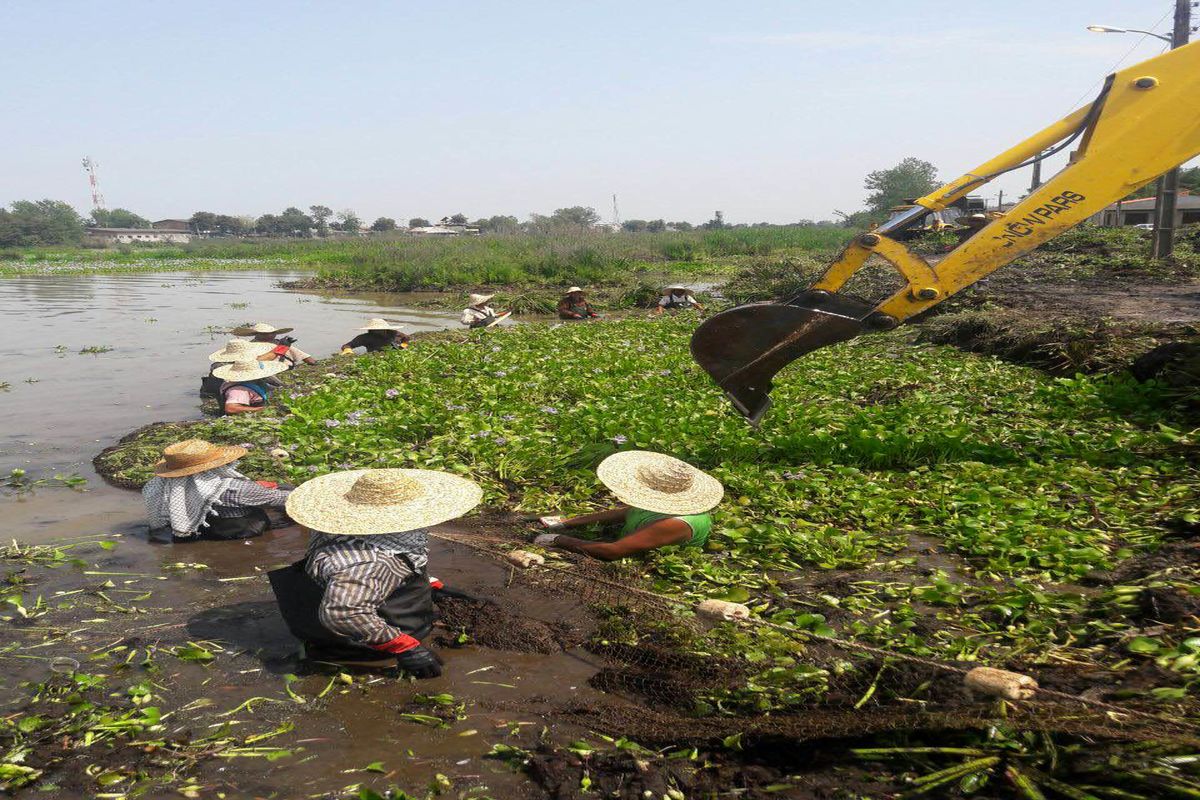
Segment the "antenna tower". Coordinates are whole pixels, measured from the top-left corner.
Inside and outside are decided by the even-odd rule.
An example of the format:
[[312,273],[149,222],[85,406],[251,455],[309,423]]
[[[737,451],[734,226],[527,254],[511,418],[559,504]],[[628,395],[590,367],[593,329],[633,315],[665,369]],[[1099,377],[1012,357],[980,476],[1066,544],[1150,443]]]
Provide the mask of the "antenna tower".
[[95,210],[104,210],[105,206],[105,201],[103,196],[100,191],[97,178],[96,169],[98,165],[89,157],[82,158],[82,164],[89,177],[89,182],[91,191],[93,206]]
[[613,212],[613,226],[616,230],[621,227],[621,221],[618,207],[617,196],[614,192],[612,196]]

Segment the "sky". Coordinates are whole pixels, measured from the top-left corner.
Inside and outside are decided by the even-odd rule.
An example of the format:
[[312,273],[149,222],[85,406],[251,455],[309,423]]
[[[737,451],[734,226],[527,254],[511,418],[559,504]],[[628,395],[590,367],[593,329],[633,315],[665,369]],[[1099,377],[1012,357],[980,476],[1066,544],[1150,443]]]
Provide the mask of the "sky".
[[[1108,72],[1162,52],[1162,42],[1138,35],[1090,33],[1090,23],[1170,32],[1171,0],[1006,0],[1003,4],[932,0],[666,0],[569,2],[460,0],[454,4],[359,0],[342,3],[208,0],[198,3],[8,0],[0,5],[0,119],[0,203],[45,197],[67,201],[85,214],[92,206],[81,158],[94,158],[108,207],[125,207],[151,219],[186,217],[199,210],[252,216],[316,204],[356,211],[362,219],[508,214],[521,218],[574,204],[594,207],[608,220],[617,194],[621,218],[705,221],[720,209],[728,222],[823,220],[864,206],[864,175],[912,156],[933,162],[947,182],[1090,100]],[[1028,187],[1028,173],[1015,173],[983,190],[994,203],[1001,188],[1013,199]]]

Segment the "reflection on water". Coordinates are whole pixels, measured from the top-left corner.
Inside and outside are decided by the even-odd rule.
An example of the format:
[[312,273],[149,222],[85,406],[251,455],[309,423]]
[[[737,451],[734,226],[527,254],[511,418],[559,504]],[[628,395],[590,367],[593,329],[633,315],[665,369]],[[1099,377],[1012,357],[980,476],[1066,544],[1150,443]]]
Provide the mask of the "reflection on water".
[[[97,525],[118,523],[136,495],[103,487],[89,465],[95,453],[132,429],[154,421],[196,418],[200,413],[197,387],[208,366],[207,356],[229,337],[222,332],[236,325],[260,320],[296,328],[297,346],[319,358],[331,354],[369,317],[380,316],[404,323],[406,332],[437,330],[457,323],[456,313],[402,307],[403,295],[299,292],[277,288],[276,283],[301,276],[285,271],[222,272],[23,276],[0,280],[0,384],[10,384],[0,395],[0,477],[16,466],[35,472],[78,472],[89,479],[89,493],[73,496],[65,490],[45,490],[24,499],[0,498],[6,537],[38,538],[37,529],[60,528],[42,535],[61,535],[64,521],[90,519]],[[78,352],[87,347],[112,347],[112,351],[93,355]]]

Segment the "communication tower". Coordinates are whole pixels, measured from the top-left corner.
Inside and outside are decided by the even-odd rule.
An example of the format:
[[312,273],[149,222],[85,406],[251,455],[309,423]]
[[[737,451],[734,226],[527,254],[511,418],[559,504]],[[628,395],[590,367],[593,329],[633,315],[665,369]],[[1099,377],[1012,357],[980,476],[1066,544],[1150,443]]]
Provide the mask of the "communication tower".
[[98,165],[89,157],[83,157],[82,164],[89,177],[89,182],[91,191],[93,206],[95,210],[104,210],[105,206],[104,198],[100,191],[97,178],[96,169]]
[[613,214],[613,218],[612,225],[615,230],[621,228],[621,221],[618,207],[617,196],[614,192],[612,196]]

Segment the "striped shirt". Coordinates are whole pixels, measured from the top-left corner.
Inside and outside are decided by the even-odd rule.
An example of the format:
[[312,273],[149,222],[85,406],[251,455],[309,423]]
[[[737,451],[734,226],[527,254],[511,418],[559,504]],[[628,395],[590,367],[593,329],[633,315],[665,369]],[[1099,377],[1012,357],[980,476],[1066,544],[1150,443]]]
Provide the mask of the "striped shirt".
[[407,557],[419,572],[427,563],[427,531],[419,529],[401,533],[365,537],[333,536],[314,531],[307,552],[306,573],[325,589],[319,612],[319,620],[326,629],[355,643],[369,646],[387,643],[407,632],[387,624],[377,611],[386,599],[415,573],[401,556]]
[[221,495],[212,507],[212,513],[219,517],[230,518],[246,516],[250,507],[284,507],[290,490],[269,489],[253,481],[236,478]]

